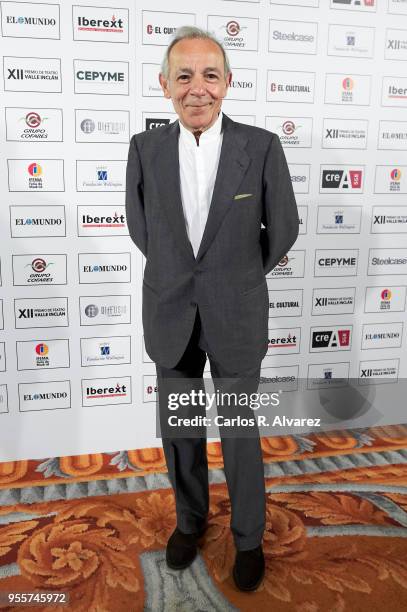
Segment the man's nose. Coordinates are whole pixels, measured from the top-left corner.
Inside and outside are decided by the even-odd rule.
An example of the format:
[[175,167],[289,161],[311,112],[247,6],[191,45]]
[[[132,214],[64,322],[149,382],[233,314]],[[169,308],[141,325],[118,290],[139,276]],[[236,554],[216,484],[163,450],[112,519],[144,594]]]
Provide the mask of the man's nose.
[[191,86],[190,93],[194,95],[201,96],[205,95],[206,91],[204,78],[196,74],[196,76],[194,76],[191,82]]

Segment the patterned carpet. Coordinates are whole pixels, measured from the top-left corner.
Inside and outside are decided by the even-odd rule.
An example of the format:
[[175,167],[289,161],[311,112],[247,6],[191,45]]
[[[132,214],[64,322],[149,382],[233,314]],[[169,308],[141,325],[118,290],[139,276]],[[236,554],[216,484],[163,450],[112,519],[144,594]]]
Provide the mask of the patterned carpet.
[[168,481],[161,449],[145,449],[117,453],[0,464],[0,591],[68,591],[70,600],[69,606],[0,606],[4,610],[71,610],[75,612],[168,612],[206,612],[267,610],[291,612],[394,611],[407,609],[407,425],[328,435],[262,439],[267,490],[267,527],[263,543],[267,568],[263,586],[255,593],[244,594],[236,591],[231,574],[235,551],[229,527],[230,508],[222,465],[220,445],[212,442],[208,448],[211,499],[210,525],[197,558],[190,568],[181,572],[170,571],[165,565],[165,544],[175,525],[174,499]]

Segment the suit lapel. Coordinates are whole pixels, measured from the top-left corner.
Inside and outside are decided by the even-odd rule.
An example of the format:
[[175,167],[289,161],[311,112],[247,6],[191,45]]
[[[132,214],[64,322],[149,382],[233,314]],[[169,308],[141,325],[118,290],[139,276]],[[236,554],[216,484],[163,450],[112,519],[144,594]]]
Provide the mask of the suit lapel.
[[[212,242],[225,216],[233,205],[233,199],[246,172],[251,160],[245,150],[247,138],[241,135],[235,123],[225,115],[223,115],[222,127],[223,131],[223,139],[217,173],[208,217],[204,232],[197,256],[196,261],[202,258]],[[157,185],[159,192],[160,200],[167,215],[169,225],[174,233],[178,245],[187,257],[195,259],[192,247],[187,234],[181,198],[178,142],[179,134],[179,126],[178,121],[170,125],[160,141],[155,160],[155,174],[158,178]]]
[[207,221],[202,239],[196,259],[201,259],[214,239],[222,223],[225,216],[233,205],[233,199],[246,172],[251,160],[245,150],[245,146],[247,142],[247,138],[241,135],[236,124],[224,114],[223,116],[222,126],[223,130],[223,139],[218,167],[212,199]]
[[178,120],[170,125],[162,140],[160,140],[160,145],[156,155],[155,161],[158,190],[160,195],[160,202],[166,212],[169,224],[176,238],[177,244],[182,250],[187,257],[195,259],[192,247],[187,234],[185,220],[182,205],[180,186],[179,151],[178,149],[179,127]]

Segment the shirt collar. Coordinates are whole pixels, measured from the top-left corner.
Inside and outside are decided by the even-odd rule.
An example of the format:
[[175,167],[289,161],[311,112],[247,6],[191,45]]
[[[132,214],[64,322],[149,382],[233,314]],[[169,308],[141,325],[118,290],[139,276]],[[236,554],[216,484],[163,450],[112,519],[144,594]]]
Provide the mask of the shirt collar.
[[[222,119],[224,113],[220,112],[215,122],[209,129],[204,131],[201,135],[199,139],[199,146],[207,143],[213,141],[220,136],[222,128]],[[180,132],[180,136],[185,144],[192,147],[196,147],[197,145],[195,137],[191,131],[184,127],[180,120],[179,122]]]

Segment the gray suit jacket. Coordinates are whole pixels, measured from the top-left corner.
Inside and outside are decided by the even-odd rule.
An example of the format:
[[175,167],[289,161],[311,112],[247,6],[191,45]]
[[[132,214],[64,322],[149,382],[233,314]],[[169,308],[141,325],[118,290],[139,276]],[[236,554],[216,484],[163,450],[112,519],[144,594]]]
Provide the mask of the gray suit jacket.
[[277,135],[263,129],[234,122],[224,114],[222,123],[223,139],[218,169],[208,218],[196,260],[187,235],[181,200],[178,147],[179,122],[132,136],[130,144],[126,180],[126,214],[130,237],[146,257],[143,285],[143,324],[146,350],[153,361],[164,367],[173,368],[182,356],[191,334],[198,305],[205,339],[215,358],[230,372],[241,372],[254,366],[266,355],[268,340],[268,294],[265,276],[291,248],[298,235],[299,219],[289,172],[281,144]]

